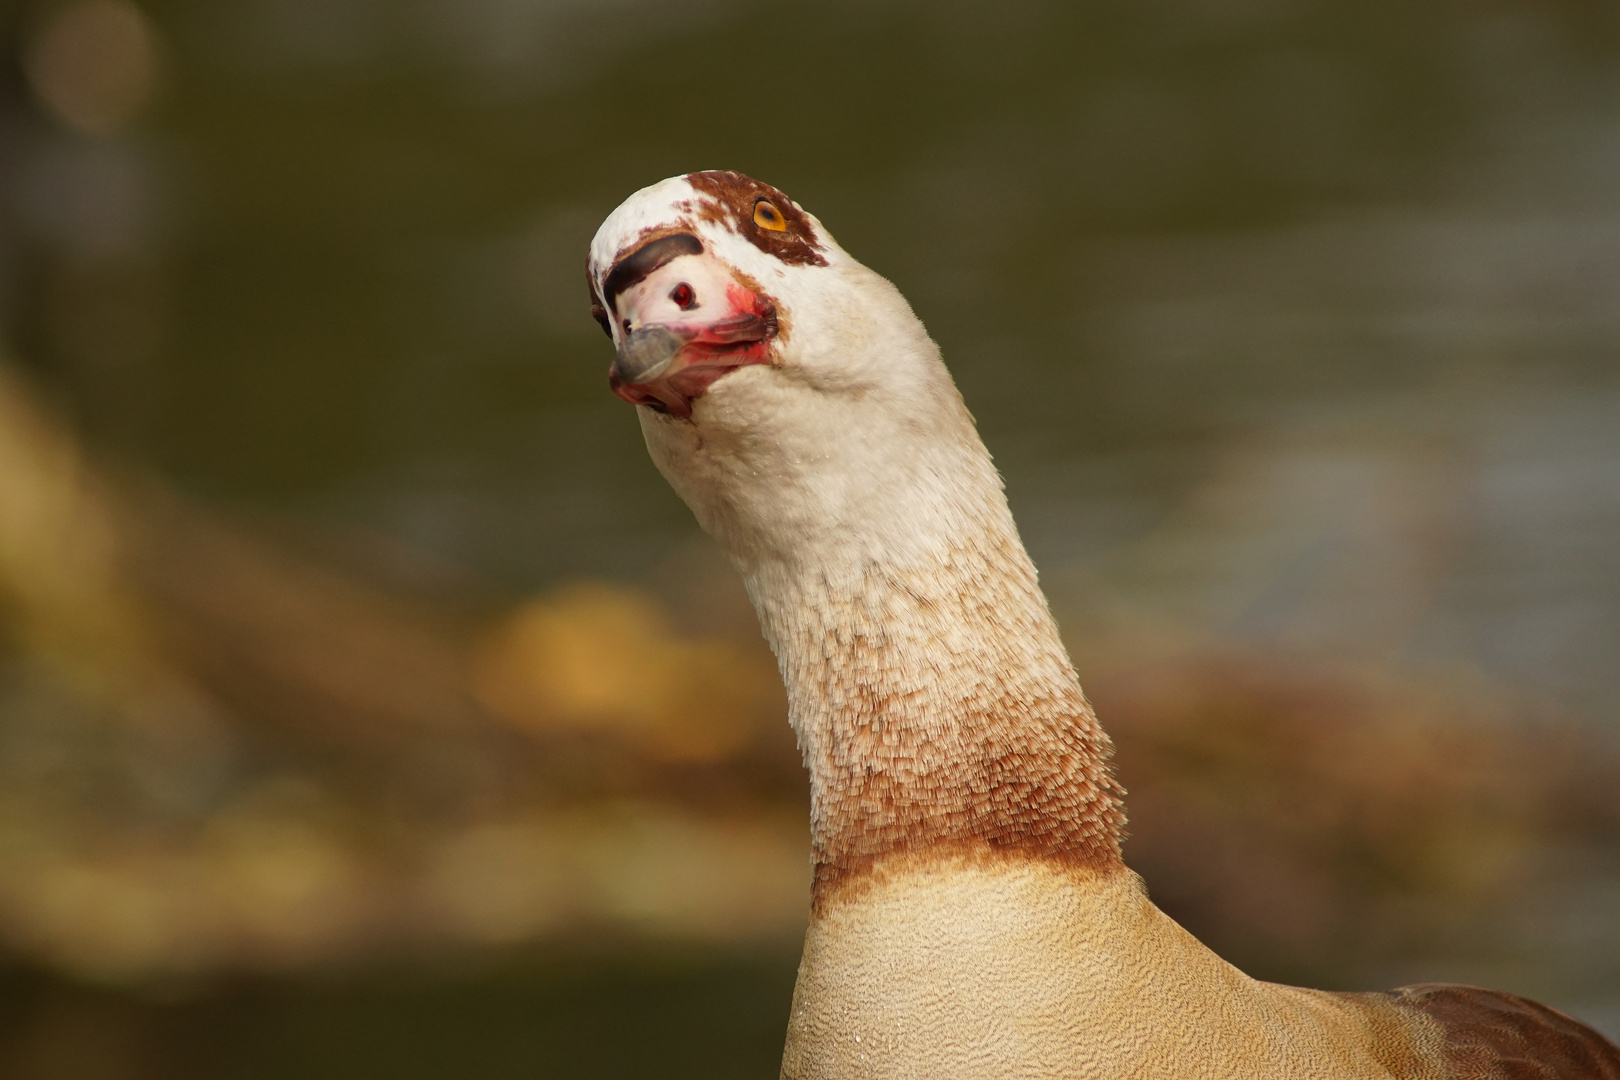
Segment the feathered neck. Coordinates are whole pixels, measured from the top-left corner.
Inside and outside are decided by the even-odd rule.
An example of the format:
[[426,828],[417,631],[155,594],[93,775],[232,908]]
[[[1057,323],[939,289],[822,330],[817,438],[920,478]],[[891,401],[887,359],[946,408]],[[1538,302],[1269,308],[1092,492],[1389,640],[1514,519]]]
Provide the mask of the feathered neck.
[[639,410],[653,461],[741,570],[787,684],[792,719],[810,775],[817,902],[893,854],[930,852],[1042,858],[1102,867],[1118,865],[1123,795],[1107,769],[1111,748],[1082,693],[1008,509],[1000,479],[934,343],[893,285],[853,261],[839,263],[776,300],[792,335],[778,363],[745,368],[722,379],[696,404],[691,422]]
[[[1119,865],[1124,795],[1109,771],[1110,743],[1085,699],[983,446],[966,418],[966,437],[956,441],[949,493],[903,490],[909,478],[903,470],[883,503],[899,515],[932,496],[937,514],[920,530],[929,540],[896,548],[850,532],[809,559],[770,560],[743,570],[788,689],[791,718],[810,774],[817,905],[838,889],[859,880],[891,854],[937,854],[976,857],[1034,857],[1104,869]],[[940,470],[922,469],[909,477],[929,487]]]

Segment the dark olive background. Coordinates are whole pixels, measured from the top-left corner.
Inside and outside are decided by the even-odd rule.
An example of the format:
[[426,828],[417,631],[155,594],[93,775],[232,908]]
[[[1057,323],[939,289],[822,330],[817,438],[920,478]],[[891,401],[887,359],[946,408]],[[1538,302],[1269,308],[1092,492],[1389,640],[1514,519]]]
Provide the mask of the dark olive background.
[[[648,3],[641,0],[154,0],[144,5],[164,49],[162,94],[135,124],[99,139],[64,130],[33,102],[14,58],[6,75],[3,321],[10,349],[104,456],[159,475],[202,503],[388,536],[405,555],[375,570],[428,590],[477,586],[516,597],[577,576],[630,577],[695,532],[688,513],[647,463],[631,411],[605,391],[609,348],[586,312],[583,250],[600,218],[635,188],[693,168],[736,168],[777,184],[818,217],[850,252],[899,284],[937,339],[982,427],[1061,614],[1086,611],[1087,569],[1158,531],[1237,449],[1330,428],[1395,456],[1439,445],[1461,509],[1431,604],[1396,659],[1464,662],[1612,734],[1620,698],[1620,304],[1620,10],[1601,3],[1216,0],[1073,3]],[[511,969],[431,976],[411,971],[230,983],[167,998],[77,986],[18,968],[5,977],[5,1011],[83,1028],[83,1054],[38,1075],[124,1077],[116,1040],[158,1040],[163,1076],[761,1075],[774,1067],[795,959],[780,953],[515,960]],[[1266,643],[1302,618],[1313,649],[1383,648],[1294,596],[1281,570],[1266,606],[1199,632]],[[0,16],[13,59],[52,6],[35,3]]]

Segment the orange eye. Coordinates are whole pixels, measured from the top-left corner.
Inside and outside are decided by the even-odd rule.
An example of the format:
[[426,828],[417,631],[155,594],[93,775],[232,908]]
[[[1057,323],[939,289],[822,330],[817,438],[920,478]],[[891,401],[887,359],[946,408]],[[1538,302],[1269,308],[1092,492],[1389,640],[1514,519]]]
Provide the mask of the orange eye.
[[787,223],[782,213],[774,204],[767,200],[761,199],[755,203],[753,218],[756,225],[763,229],[780,232],[787,230]]

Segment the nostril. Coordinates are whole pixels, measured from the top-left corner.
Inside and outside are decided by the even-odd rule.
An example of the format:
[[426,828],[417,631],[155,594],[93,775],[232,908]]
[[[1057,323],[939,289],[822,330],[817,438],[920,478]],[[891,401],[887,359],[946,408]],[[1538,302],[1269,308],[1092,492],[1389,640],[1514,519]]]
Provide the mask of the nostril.
[[681,282],[672,289],[669,295],[670,300],[683,310],[691,310],[697,306],[695,290],[689,283]]

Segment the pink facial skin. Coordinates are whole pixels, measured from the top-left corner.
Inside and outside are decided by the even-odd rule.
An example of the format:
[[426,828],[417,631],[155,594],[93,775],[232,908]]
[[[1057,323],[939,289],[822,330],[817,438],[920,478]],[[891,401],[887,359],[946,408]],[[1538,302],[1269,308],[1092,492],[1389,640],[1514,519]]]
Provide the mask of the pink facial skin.
[[[665,312],[669,306],[659,294],[659,318],[642,323],[637,329],[659,326],[683,341],[670,363],[649,380],[632,382],[619,378],[617,363],[610,373],[610,386],[616,395],[632,404],[644,405],[680,418],[690,418],[693,401],[721,378],[740,367],[770,362],[770,343],[777,331],[776,309],[770,300],[734,282],[725,286],[723,302],[701,305],[686,318],[687,312]],[[684,282],[669,283],[650,279],[644,292],[674,293]],[[645,305],[632,302],[626,306],[626,317],[634,319],[634,309]],[[659,274],[656,278],[679,278],[679,273]]]

